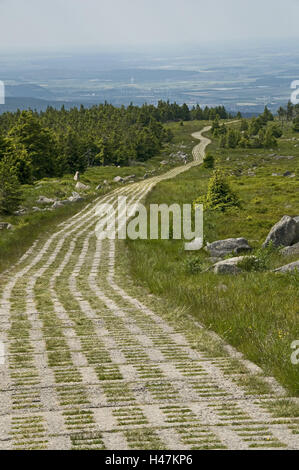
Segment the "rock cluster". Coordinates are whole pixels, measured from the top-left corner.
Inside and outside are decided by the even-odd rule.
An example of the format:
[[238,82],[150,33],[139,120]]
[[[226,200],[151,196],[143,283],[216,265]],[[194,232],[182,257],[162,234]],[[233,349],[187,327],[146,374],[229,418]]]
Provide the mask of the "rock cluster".
[[[210,270],[216,274],[237,274],[241,273],[240,263],[244,258],[244,256],[233,257],[223,260],[222,258],[231,254],[237,254],[249,252],[252,250],[248,242],[245,238],[231,238],[229,239],[216,241],[207,245],[205,249],[210,253],[210,260],[213,264]],[[279,222],[272,227],[263,245],[264,249],[272,243],[276,248],[282,247],[281,254],[288,256],[299,254],[299,217],[292,217],[285,215]],[[273,271],[279,273],[285,273],[295,271],[299,271],[299,260],[279,268]],[[257,260],[256,257],[247,255],[247,257]]]

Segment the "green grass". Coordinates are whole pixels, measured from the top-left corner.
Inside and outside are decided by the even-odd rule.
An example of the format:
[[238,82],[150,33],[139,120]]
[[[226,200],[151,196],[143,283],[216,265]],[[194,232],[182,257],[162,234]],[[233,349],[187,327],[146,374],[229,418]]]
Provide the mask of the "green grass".
[[[193,254],[185,253],[182,241],[143,241],[128,241],[131,273],[154,293],[167,299],[174,307],[185,306],[191,314],[208,328],[215,331],[245,354],[245,356],[262,367],[266,373],[274,376],[294,395],[299,395],[299,367],[291,364],[291,342],[299,338],[298,305],[298,276],[283,276],[267,272],[251,272],[236,276],[220,276],[186,269],[186,263],[193,265],[192,258],[196,259],[195,265],[209,265],[208,255],[203,251]],[[279,140],[279,147],[273,150],[257,149],[219,149],[216,139],[208,149],[216,156],[216,166],[225,172],[233,189],[242,201],[242,207],[227,213],[205,213],[205,240],[210,242],[231,237],[246,237],[256,250],[260,247],[271,227],[285,214],[292,216],[299,215],[299,140],[288,140],[294,138],[299,139],[290,129],[285,129],[283,138]],[[206,192],[211,170],[196,167],[172,180],[160,183],[147,198],[147,204],[154,203],[190,203]],[[297,257],[283,257],[276,252],[267,255],[268,268],[292,262]],[[193,143],[190,133],[194,131],[194,123],[187,123],[184,127],[172,126],[180,135],[176,138]],[[281,176],[272,176],[273,172],[282,174],[287,171],[296,172],[296,178],[288,178]],[[294,156],[294,159],[275,159],[274,155]],[[254,166],[255,176],[247,175]]]

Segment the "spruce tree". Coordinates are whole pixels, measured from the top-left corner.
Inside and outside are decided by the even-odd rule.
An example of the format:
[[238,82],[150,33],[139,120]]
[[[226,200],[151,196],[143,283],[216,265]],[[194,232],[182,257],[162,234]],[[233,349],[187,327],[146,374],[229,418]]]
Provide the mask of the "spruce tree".
[[240,202],[238,198],[232,190],[229,185],[225,177],[221,171],[215,170],[213,175],[209,182],[207,195],[198,199],[194,201],[194,205],[199,204],[203,204],[205,209],[217,210],[224,211],[230,208],[240,206]]
[[293,129],[295,132],[299,132],[299,115],[295,118],[293,126]]
[[17,169],[13,166],[9,157],[4,157],[0,163],[0,214],[12,214],[18,207],[21,201],[21,196],[20,185],[17,174]]

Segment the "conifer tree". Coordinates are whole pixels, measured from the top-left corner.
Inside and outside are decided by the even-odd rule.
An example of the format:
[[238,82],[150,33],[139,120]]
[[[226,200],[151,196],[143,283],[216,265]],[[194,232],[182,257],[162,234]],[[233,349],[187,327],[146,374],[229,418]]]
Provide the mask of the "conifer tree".
[[12,214],[18,207],[21,201],[21,197],[20,184],[17,176],[17,172],[11,161],[8,157],[4,157],[0,163],[0,214]]
[[213,175],[209,182],[207,195],[198,199],[194,202],[194,206],[197,204],[203,204],[206,210],[207,209],[224,211],[229,208],[236,207],[240,207],[240,202],[238,198],[232,190],[222,172],[218,170],[215,170]]

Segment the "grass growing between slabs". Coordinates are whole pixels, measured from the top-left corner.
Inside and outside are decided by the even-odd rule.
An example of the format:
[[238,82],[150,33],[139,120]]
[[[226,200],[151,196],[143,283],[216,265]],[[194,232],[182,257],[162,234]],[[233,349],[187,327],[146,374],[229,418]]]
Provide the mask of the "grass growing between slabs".
[[[267,374],[272,375],[294,395],[299,396],[299,366],[291,363],[291,342],[299,339],[298,304],[299,275],[280,275],[269,272],[270,269],[298,259],[298,257],[283,257],[276,251],[263,253],[259,250],[271,227],[284,215],[299,216],[299,136],[286,129],[283,138],[279,140],[278,148],[273,150],[259,149],[220,149],[216,139],[207,150],[216,157],[216,167],[222,169],[228,177],[229,183],[242,202],[241,208],[225,213],[205,213],[205,242],[234,237],[246,237],[262,259],[269,271],[244,273],[238,276],[222,276],[203,271],[210,265],[206,252],[186,253],[182,241],[141,241],[128,241],[130,265],[133,276],[149,288],[151,292],[165,298],[175,306],[184,306],[198,320],[244,353],[246,357],[261,366]],[[160,183],[147,198],[147,204],[191,203],[199,196],[205,194],[212,170],[196,167],[172,180]],[[179,129],[192,142],[193,123],[188,123]],[[290,179],[282,175],[288,171],[297,176]],[[280,158],[289,156],[294,158]]]
[[[104,195],[121,186],[122,183],[114,183],[113,179],[117,176],[126,177],[135,175],[134,181],[142,180],[145,174],[153,176],[163,173],[171,168],[182,164],[180,153],[186,153],[191,161],[192,155],[192,149],[194,145],[182,126],[173,123],[172,127],[175,132],[173,142],[166,144],[160,154],[147,161],[120,168],[114,166],[100,167],[91,167],[81,176],[80,181],[84,184],[89,186],[88,190],[81,193],[85,198],[85,203],[77,203],[51,211],[41,212],[35,212],[32,208],[37,206],[43,208],[48,206],[38,206],[37,201],[41,195],[51,199],[63,200],[71,196],[73,191],[76,191],[73,175],[66,175],[61,178],[47,178],[37,181],[31,185],[22,185],[22,208],[26,209],[26,214],[22,216],[8,216],[0,215],[0,221],[12,224],[13,229],[8,231],[4,230],[0,231],[0,273],[16,262],[37,238],[47,238],[51,233],[55,232],[59,223],[74,215],[88,203],[99,197]],[[192,122],[192,130],[197,130],[203,123]],[[101,188],[97,189],[100,184]]]

